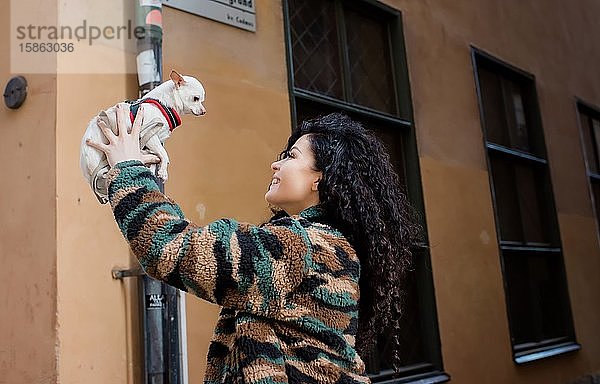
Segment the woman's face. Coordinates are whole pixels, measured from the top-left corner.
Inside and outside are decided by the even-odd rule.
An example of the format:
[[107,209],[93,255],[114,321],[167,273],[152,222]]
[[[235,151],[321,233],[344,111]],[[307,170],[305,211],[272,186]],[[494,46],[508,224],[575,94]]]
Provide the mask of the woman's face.
[[307,134],[300,137],[292,147],[286,157],[273,163],[271,167],[274,172],[273,176],[269,189],[265,195],[265,200],[271,204],[282,209],[290,215],[295,215],[307,208],[319,204],[318,182],[323,174],[319,171],[315,171],[314,166],[315,162],[314,155],[311,149],[309,140]]

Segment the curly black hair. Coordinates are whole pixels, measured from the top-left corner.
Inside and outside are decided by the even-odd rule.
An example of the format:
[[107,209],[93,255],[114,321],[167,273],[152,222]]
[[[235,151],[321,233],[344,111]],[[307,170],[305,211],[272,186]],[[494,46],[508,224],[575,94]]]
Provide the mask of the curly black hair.
[[401,365],[399,342],[404,301],[406,290],[404,282],[412,260],[411,247],[422,241],[422,229],[418,222],[418,215],[410,204],[382,143],[359,123],[341,113],[333,113],[305,121],[296,128],[288,139],[287,147],[279,156],[284,157],[301,136],[308,135],[310,145],[315,157],[315,168],[323,173],[318,186],[320,203],[332,225],[341,231],[355,249],[361,264],[359,312],[359,326],[356,341],[357,352],[363,357],[372,353],[377,340],[383,333],[392,338],[392,366],[397,372]]

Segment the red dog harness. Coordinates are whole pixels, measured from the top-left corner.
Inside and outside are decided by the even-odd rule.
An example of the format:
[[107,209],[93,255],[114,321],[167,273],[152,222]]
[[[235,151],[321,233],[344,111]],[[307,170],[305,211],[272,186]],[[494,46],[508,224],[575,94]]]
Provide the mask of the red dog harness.
[[174,108],[167,107],[157,99],[149,98],[138,100],[130,102],[130,116],[132,125],[134,121],[140,106],[144,103],[154,104],[161,112],[166,119],[169,125],[169,128],[171,132],[177,127],[181,125],[181,121],[180,117]]

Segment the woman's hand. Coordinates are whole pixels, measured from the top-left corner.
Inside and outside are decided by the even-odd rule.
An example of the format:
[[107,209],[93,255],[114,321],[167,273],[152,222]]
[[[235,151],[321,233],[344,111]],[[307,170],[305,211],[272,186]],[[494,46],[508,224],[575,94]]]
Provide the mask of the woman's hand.
[[[139,145],[139,140],[140,130],[143,123],[143,106],[140,107],[132,127],[130,120],[129,105],[125,103],[119,103],[116,107],[117,136],[102,120],[96,121],[99,127],[108,140],[108,144],[94,142],[90,140],[86,140],[86,144],[105,153],[109,164],[111,168],[117,163],[129,160],[138,160],[146,164],[158,163],[160,160],[158,156],[151,154],[145,154],[141,152]],[[131,132],[128,131],[131,126]]]

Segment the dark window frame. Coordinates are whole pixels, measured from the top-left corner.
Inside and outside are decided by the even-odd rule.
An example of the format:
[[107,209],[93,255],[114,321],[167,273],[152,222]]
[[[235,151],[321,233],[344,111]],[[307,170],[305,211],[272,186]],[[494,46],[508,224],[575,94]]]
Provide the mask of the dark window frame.
[[[541,113],[539,107],[535,76],[520,69],[476,47],[471,46],[471,55],[480,116],[480,121],[483,132],[483,144],[486,151],[486,159],[490,184],[490,193],[493,200],[495,219],[505,296],[506,312],[507,313],[513,361],[518,364],[523,364],[580,350],[581,346],[577,341],[575,332],[563,254],[563,249],[553,191],[549,164],[545,144]],[[507,273],[507,268],[505,260],[513,252],[530,252],[537,257],[541,254],[560,256],[560,283],[564,284],[562,295],[562,299],[567,311],[563,314],[567,333],[564,337],[560,337],[529,343],[515,343],[515,324],[512,318],[509,300],[509,284],[506,277]],[[500,236],[501,232],[497,199],[492,172],[491,154],[495,152],[508,156],[518,161],[525,161],[545,168],[547,181],[543,187],[542,192],[549,201],[548,214],[551,220],[550,244],[535,244],[524,242],[503,241]],[[533,154],[489,141],[484,109],[482,88],[479,75],[481,67],[493,71],[500,76],[505,76],[522,84],[528,84],[532,99],[528,101],[531,109],[528,114],[534,117],[527,122],[534,125],[535,130],[532,147],[538,152]]]
[[[396,93],[396,114],[385,113],[359,105],[295,87],[292,48],[292,35],[288,0],[283,0],[284,25],[291,117],[291,126],[295,127],[297,114],[296,103],[315,103],[383,124],[389,126],[401,132],[404,158],[404,170],[408,198],[417,210],[424,213],[424,204],[414,123],[402,22],[401,12],[388,6],[373,0],[343,2],[343,6],[349,6],[366,12],[375,13],[389,21],[388,37],[389,35],[392,66],[394,74],[394,89]],[[435,295],[430,257],[427,245],[414,249],[416,264],[418,299],[420,305],[422,338],[428,341],[422,343],[429,361],[404,367],[401,372],[402,377],[394,379],[392,370],[386,370],[375,376],[371,376],[373,383],[408,383],[417,382],[425,384],[446,382],[451,378],[443,369]],[[339,20],[341,14],[342,0],[323,0],[335,2],[338,30],[343,28],[343,21]],[[425,214],[422,214],[422,226],[426,228]],[[426,245],[429,243],[425,228],[424,233]],[[349,68],[345,64],[343,70],[347,75]],[[345,54],[343,48],[339,54]]]
[[[586,140],[583,129],[589,129],[589,127],[584,127],[584,123],[581,119],[581,115],[586,115],[586,117],[600,121],[600,108],[579,98],[575,97],[575,104],[577,115],[577,121],[579,129],[580,141],[584,158],[586,177],[588,181],[588,191],[595,216],[597,229],[596,234],[599,244],[600,242],[600,199],[596,199],[596,195],[594,192],[594,184],[600,189],[600,143],[591,143],[596,157],[596,167],[598,168],[596,172],[593,171],[591,164],[593,160],[591,160],[586,145]],[[592,138],[600,140],[600,137],[594,137]]]

